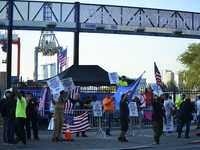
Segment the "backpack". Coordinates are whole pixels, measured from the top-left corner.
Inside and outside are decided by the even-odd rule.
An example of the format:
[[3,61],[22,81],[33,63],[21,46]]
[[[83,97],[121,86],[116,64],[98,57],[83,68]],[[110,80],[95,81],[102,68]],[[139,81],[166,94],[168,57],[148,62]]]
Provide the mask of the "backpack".
[[9,118],[11,119],[15,119],[15,114],[16,108],[12,105],[10,105],[9,112]]

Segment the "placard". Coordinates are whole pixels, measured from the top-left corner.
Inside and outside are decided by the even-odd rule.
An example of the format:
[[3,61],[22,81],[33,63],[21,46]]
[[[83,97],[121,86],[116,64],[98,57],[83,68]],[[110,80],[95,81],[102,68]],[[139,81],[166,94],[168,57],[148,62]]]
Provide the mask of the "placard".
[[49,87],[52,91],[53,96],[54,94],[59,93],[59,92],[64,90],[64,88],[58,76],[55,77],[47,81],[47,83]]
[[173,118],[170,119],[166,118],[166,124],[164,123],[163,127],[163,131],[174,131],[174,129]]
[[138,112],[136,102],[130,102],[128,106],[129,108],[129,116],[138,116]]
[[75,89],[75,86],[73,81],[71,77],[68,78],[64,79],[61,80],[61,81],[63,85],[65,93],[66,92],[69,90],[71,90]]
[[109,79],[110,80],[110,84],[115,84],[119,83],[119,79],[118,74],[117,72],[110,72],[112,73],[108,73]]
[[156,84],[151,84],[151,88],[152,88],[154,94],[160,95],[163,94],[162,89],[160,88],[161,87]]

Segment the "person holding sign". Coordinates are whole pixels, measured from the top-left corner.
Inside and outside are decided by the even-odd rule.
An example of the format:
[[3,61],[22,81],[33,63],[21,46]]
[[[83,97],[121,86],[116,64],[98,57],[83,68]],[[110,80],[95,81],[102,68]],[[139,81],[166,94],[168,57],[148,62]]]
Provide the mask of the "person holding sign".
[[113,118],[114,110],[114,97],[112,96],[110,96],[110,92],[106,92],[106,98],[103,99],[103,103],[104,109],[103,114],[103,118],[107,120],[107,126],[108,126],[106,130],[106,135],[107,135],[111,136],[110,132],[111,124]]
[[54,142],[63,141],[60,138],[61,133],[63,125],[64,119],[63,113],[63,109],[65,104],[68,100],[70,96],[70,91],[68,91],[68,94],[66,99],[64,99],[60,96],[58,97],[58,101],[56,101],[53,99],[53,95],[52,98],[52,102],[54,106],[54,128],[52,138],[52,142]]
[[153,120],[152,124],[153,124],[152,128],[154,132],[154,141],[153,145],[161,143],[160,142],[160,136],[162,135],[163,127],[163,119],[164,117],[166,123],[165,110],[163,105],[165,97],[165,95],[164,94],[157,98],[153,98],[153,94],[152,93],[151,100],[153,108],[152,120]]
[[130,89],[127,93],[126,91],[126,94],[122,94],[120,102],[120,122],[121,128],[120,135],[117,139],[119,140],[117,141],[124,142],[128,142],[128,141],[125,137],[125,133],[128,129],[128,123],[129,115],[129,111],[128,104],[126,102],[128,101],[127,97],[128,99],[128,95],[131,91]]

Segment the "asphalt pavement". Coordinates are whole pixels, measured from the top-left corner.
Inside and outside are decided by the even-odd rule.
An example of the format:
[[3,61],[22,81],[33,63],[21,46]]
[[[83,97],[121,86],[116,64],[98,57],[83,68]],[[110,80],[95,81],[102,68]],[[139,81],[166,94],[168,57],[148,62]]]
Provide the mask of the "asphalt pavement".
[[[94,129],[86,131],[87,137],[76,137],[75,134],[70,134],[74,140],[72,141],[52,142],[51,140],[53,131],[49,131],[45,129],[39,129],[39,136],[40,140],[39,141],[32,139],[27,141],[27,150],[123,150],[144,149],[173,150],[186,149],[186,150],[190,149],[195,150],[200,149],[200,136],[197,136],[198,129],[195,129],[196,125],[192,124],[190,132],[190,138],[184,138],[184,132],[181,138],[178,139],[177,132],[173,131],[172,136],[168,136],[164,134],[161,137],[161,144],[153,145],[153,130],[149,127],[143,127],[138,134],[130,135],[126,135],[126,138],[130,141],[121,143],[116,140],[119,135],[119,129],[111,128],[111,136],[103,136],[103,134],[97,134],[102,130]],[[19,149],[17,144],[13,145],[3,145],[2,136],[0,138],[0,150],[12,150]],[[133,132],[137,133],[138,129],[134,127]],[[0,128],[0,135],[2,135],[2,128]],[[182,130],[185,131],[185,126]]]

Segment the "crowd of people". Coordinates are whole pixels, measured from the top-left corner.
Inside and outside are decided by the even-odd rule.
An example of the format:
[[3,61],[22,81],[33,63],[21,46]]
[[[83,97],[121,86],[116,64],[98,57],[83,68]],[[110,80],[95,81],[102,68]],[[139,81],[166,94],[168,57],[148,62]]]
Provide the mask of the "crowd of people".
[[[38,136],[38,125],[37,121],[38,117],[38,102],[30,92],[26,93],[25,95],[23,91],[18,91],[17,87],[12,87],[11,90],[6,90],[4,98],[0,102],[0,107],[1,117],[3,129],[3,144],[8,145],[19,143],[19,148],[25,148],[27,145],[27,140],[31,140],[31,135],[30,126],[33,130],[33,138],[36,140],[40,140]],[[192,119],[192,115],[195,111],[195,108],[190,99],[186,98],[186,94],[182,94],[173,104],[172,97],[167,93],[159,95],[154,95],[152,90],[151,103],[153,109],[152,118],[152,127],[154,134],[154,140],[153,144],[155,145],[160,143],[160,138],[162,134],[172,135],[173,130],[167,132],[163,131],[163,127],[165,124],[169,124],[174,115],[176,116],[177,128],[176,130],[178,138],[181,138],[182,130],[183,126],[186,125],[185,138],[190,138],[189,134],[190,130],[190,124]],[[64,118],[63,113],[64,113],[63,109],[67,101],[70,101],[73,105],[73,110],[87,109],[91,109],[93,113],[88,116],[89,119],[93,119],[91,125],[94,127],[98,127],[100,122],[99,121],[100,116],[102,116],[102,120],[106,120],[106,127],[105,133],[107,136],[111,136],[111,132],[112,122],[114,114],[115,104],[115,97],[111,95],[110,91],[105,93],[105,98],[101,101],[97,99],[97,96],[93,95],[91,100],[90,96],[84,97],[81,101],[80,94],[76,92],[75,99],[70,97],[70,91],[68,91],[66,98],[59,96],[58,100],[54,100],[53,95],[51,99],[54,106],[54,112],[53,116],[54,120],[54,125],[52,137],[52,142],[62,142],[61,134],[63,126]],[[119,104],[120,111],[119,115],[120,129],[119,137],[117,138],[119,142],[128,142],[125,136],[128,129],[130,120],[128,102],[128,96],[131,91],[131,89],[124,94],[122,94]],[[146,106],[142,103],[138,97],[134,97],[131,101],[136,103],[137,108],[138,112],[139,122],[142,123],[144,114],[142,112]],[[198,96],[197,107],[197,117],[198,115],[197,127],[199,130],[200,126],[200,96]],[[127,85],[124,76],[117,86],[123,86]],[[81,131],[81,137],[87,137],[85,131]],[[79,132],[77,132],[76,137],[80,136]],[[98,115],[94,115],[97,111],[99,109]]]
[[30,92],[26,93],[26,97],[23,91],[18,91],[18,89],[14,86],[10,89],[6,90],[4,98],[0,101],[0,108],[2,124],[3,136],[3,145],[8,145],[19,144],[18,148],[25,148],[27,145],[27,140],[31,140],[31,134],[30,127],[32,127],[33,131],[34,139],[36,140],[40,140],[38,136],[38,126],[37,121],[38,117],[37,112],[38,106],[38,102]]

